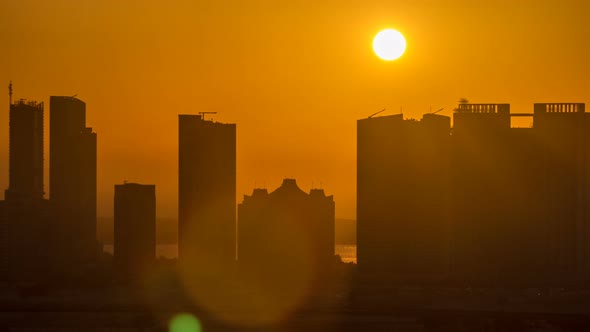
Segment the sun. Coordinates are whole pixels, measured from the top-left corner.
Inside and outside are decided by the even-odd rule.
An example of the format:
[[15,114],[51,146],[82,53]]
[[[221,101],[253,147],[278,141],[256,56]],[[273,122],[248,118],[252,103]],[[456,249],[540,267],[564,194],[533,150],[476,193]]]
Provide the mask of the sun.
[[381,31],[377,34],[373,40],[373,49],[376,55],[380,58],[387,61],[395,60],[402,56],[406,49],[406,41],[403,35],[399,31],[392,29],[386,29]]

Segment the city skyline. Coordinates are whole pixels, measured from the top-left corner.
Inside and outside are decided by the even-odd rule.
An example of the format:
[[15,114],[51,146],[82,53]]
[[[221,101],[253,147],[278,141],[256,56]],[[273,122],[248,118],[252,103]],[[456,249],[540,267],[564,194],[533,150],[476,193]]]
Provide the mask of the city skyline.
[[[515,113],[529,111],[533,102],[590,102],[587,92],[590,84],[590,50],[587,43],[590,27],[585,23],[590,4],[583,1],[559,1],[479,2],[467,0],[394,2],[381,0],[361,4],[325,2],[319,5],[301,0],[285,5],[264,1],[200,4],[183,0],[170,7],[154,1],[120,3],[109,0],[98,3],[63,0],[52,1],[5,1],[0,6],[2,35],[0,41],[5,48],[0,57],[0,105],[8,104],[5,86],[12,78],[15,88],[15,98],[24,97],[49,103],[48,95],[77,95],[87,103],[88,122],[99,135],[98,216],[112,216],[112,183],[131,181],[156,183],[162,199],[158,201],[159,216],[176,217],[177,181],[172,174],[176,168],[176,114],[217,110],[216,121],[240,124],[237,163],[238,170],[237,197],[251,191],[255,184],[277,187],[284,177],[295,177],[305,190],[320,183],[338,198],[337,218],[355,218],[355,121],[385,108],[388,114],[404,113],[409,118],[419,118],[424,113],[444,108],[440,114],[449,116],[459,97],[475,102],[510,102]],[[395,62],[385,62],[374,56],[370,43],[377,32],[388,27],[399,29],[407,38],[407,53]],[[7,109],[0,109],[0,175],[7,171]],[[6,188],[5,178],[0,177],[0,188]],[[36,47],[50,51],[38,53]]]
[[0,330],[134,330],[167,332],[264,331],[523,331],[584,331],[590,328],[590,110],[590,0],[365,0],[361,1],[261,0],[198,1],[120,0],[0,0],[0,163]]
[[[50,167],[51,160],[49,154],[51,141],[47,142],[51,135],[51,130],[47,130],[43,130],[43,150],[42,154],[48,156],[43,158],[44,166],[42,178],[43,182],[43,198],[50,199]],[[269,182],[265,181],[255,181],[245,190],[262,189],[269,189],[268,183],[274,184],[275,182],[279,183],[285,179],[293,176],[286,175],[278,178],[278,180]],[[13,105],[30,105],[43,108],[45,104],[44,102],[39,102],[30,98],[21,98],[18,96],[12,99]],[[217,112],[210,112],[214,114],[207,114],[208,112],[199,112],[195,110],[194,113],[187,116],[202,117],[208,121],[212,121],[218,124],[223,123],[216,120]],[[532,128],[532,122],[527,122],[520,119],[511,118],[510,125],[511,128]],[[110,205],[102,206],[102,210],[98,210],[106,213],[102,215],[97,212],[97,217],[103,219],[108,218],[112,218],[114,214],[113,206],[111,201]],[[318,189],[323,189],[327,186],[320,180],[316,181],[314,180],[307,186],[304,184],[301,186],[307,190]],[[534,102],[525,109],[520,109],[516,112],[511,112],[522,114],[531,113],[538,102]],[[369,114],[361,119],[365,118],[380,117],[391,115],[392,114],[382,113],[388,109],[383,109],[376,114]],[[96,133],[93,132],[93,128],[85,128],[88,132],[87,134],[81,133],[81,137],[85,137],[85,135],[92,134],[95,138],[91,138],[96,146]],[[178,214],[170,216],[164,213],[156,215],[159,218],[178,218]],[[356,213],[351,216],[341,217],[336,214],[336,219],[349,219],[356,220],[357,216]],[[400,116],[405,120],[415,120],[415,118],[407,117],[403,112],[394,114],[396,116]],[[446,109],[442,108],[435,111],[431,109],[427,112],[422,113],[422,115],[433,113],[439,113]],[[47,119],[51,117],[45,115],[43,124],[45,128],[51,129],[50,124],[48,127]],[[72,97],[57,96],[51,96],[51,98],[61,98],[79,100],[76,96]],[[6,179],[7,187],[1,192],[5,194],[8,189],[8,176],[4,177],[0,177],[0,179]],[[248,192],[241,193],[238,189],[236,192],[236,200]],[[114,192],[109,193],[99,192],[97,196],[104,196],[113,195]],[[570,101],[565,104],[585,104],[578,101]],[[10,87],[9,89],[12,94],[13,90],[13,81],[9,82]],[[98,223],[97,226],[102,231],[106,226]],[[120,181],[134,182],[127,179],[135,177],[131,176]],[[466,99],[461,98],[458,103],[470,101]],[[96,186],[100,187],[104,186],[104,183],[98,182]],[[97,172],[100,172],[100,162],[97,165]],[[510,102],[506,104],[509,108],[513,105]],[[356,193],[353,202],[356,207]],[[553,104],[564,104],[562,101]],[[451,127],[453,127],[454,122],[451,120]],[[239,144],[239,135],[236,143]],[[240,183],[240,178],[238,175],[237,179]],[[454,116],[448,116],[453,120]],[[169,212],[174,209],[166,209]],[[177,205],[179,201],[174,201]],[[109,216],[108,211],[112,211]],[[51,114],[50,108],[48,113]],[[93,144],[89,142],[87,144]],[[357,161],[355,157],[355,163]]]
[[[297,323],[299,310],[311,310],[312,315],[343,309],[329,324],[356,317],[351,308],[374,315],[413,287],[416,294],[400,303],[405,310],[419,303],[417,315],[428,328],[430,311],[445,308],[445,303],[472,293],[472,287],[481,287],[497,298],[482,319],[497,326],[502,320],[485,318],[506,307],[505,293],[510,289],[511,302],[529,287],[586,289],[590,274],[590,219],[586,209],[589,196],[590,117],[584,103],[534,103],[532,112],[511,112],[510,104],[480,104],[461,99],[451,118],[435,111],[424,114],[421,120],[404,118],[403,114],[383,115],[381,111],[357,120],[358,239],[356,264],[349,264],[338,255],[335,243],[335,200],[321,189],[301,190],[294,178],[286,178],[275,191],[257,188],[236,207],[236,149],[238,124],[207,121],[207,113],[178,115],[178,180],[179,186],[178,257],[157,258],[156,186],[125,182],[114,187],[114,242],[112,251],[94,245],[97,236],[89,240],[87,212],[95,212],[96,134],[84,124],[85,103],[73,97],[51,97],[51,137],[64,136],[50,143],[51,174],[61,174],[49,200],[42,198],[43,104],[20,99],[10,104],[10,183],[8,199],[0,202],[0,271],[5,272],[0,280],[26,297],[27,288],[60,304],[56,292],[69,286],[82,294],[96,289],[137,292],[128,298],[151,306],[153,313],[189,305],[212,318],[205,324],[260,328]],[[512,118],[531,118],[531,127],[512,127]],[[175,302],[141,300],[157,294]],[[515,327],[528,321],[526,314],[508,324]],[[535,306],[540,298],[533,297],[527,305]],[[450,315],[445,322],[465,319]],[[103,298],[112,306],[116,296]],[[88,292],[84,300],[92,302],[93,298]],[[178,296],[188,301],[179,305]],[[166,317],[157,324],[174,320]],[[587,324],[582,318],[576,324]]]

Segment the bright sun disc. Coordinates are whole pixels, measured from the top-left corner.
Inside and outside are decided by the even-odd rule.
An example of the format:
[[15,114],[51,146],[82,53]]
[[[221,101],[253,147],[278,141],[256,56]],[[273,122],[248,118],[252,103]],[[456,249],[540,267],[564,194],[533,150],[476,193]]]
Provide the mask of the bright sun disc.
[[405,51],[406,47],[406,41],[403,35],[399,31],[392,29],[387,29],[379,32],[375,37],[373,41],[373,48],[376,55],[380,58],[384,60],[389,61],[397,59],[402,56]]

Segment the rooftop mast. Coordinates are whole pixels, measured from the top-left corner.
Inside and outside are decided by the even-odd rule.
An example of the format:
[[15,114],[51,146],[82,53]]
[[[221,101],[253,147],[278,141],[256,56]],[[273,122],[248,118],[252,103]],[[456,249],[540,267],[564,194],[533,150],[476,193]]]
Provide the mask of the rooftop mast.
[[12,96],[13,92],[12,87],[12,82],[11,80],[8,87],[9,93],[9,105],[12,105]]

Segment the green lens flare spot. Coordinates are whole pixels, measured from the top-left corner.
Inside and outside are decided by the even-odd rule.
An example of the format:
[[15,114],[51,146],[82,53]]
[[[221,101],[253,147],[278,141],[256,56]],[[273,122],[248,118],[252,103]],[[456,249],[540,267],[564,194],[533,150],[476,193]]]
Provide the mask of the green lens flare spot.
[[197,318],[192,315],[188,313],[179,313],[172,318],[169,325],[169,332],[202,332],[202,328],[200,322]]

